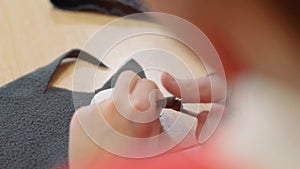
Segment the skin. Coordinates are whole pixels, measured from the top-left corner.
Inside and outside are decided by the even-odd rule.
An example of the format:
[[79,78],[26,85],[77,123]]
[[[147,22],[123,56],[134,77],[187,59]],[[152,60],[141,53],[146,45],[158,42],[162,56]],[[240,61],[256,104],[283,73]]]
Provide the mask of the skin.
[[[282,13],[280,9],[267,0],[247,0],[243,1],[237,0],[231,0],[227,1],[217,0],[204,1],[196,0],[189,0],[185,1],[179,0],[146,0],[146,5],[151,11],[164,12],[170,13],[181,17],[193,23],[205,33],[213,43],[221,58],[225,71],[227,80],[231,85],[239,75],[248,72],[257,72],[264,76],[278,80],[281,83],[285,83],[291,87],[298,91],[300,82],[298,67],[299,61],[298,56],[299,52],[299,34],[296,29],[292,26],[291,21]],[[81,128],[78,120],[76,114],[81,113],[89,113],[97,111],[97,107],[101,108],[106,119],[114,129],[125,135],[136,137],[149,137],[160,133],[160,121],[156,120],[149,123],[141,124],[130,121],[121,116],[111,98],[97,105],[85,107],[77,111],[72,120],[70,128],[70,164],[71,168],[95,168],[103,167],[110,168],[127,168],[141,167],[146,168],[156,168],[160,167],[167,168],[197,168],[201,167],[208,168],[223,168],[227,169],[242,168],[263,168],[251,160],[251,165],[244,162],[237,163],[234,157],[229,159],[230,154],[221,151],[222,144],[222,138],[226,138],[226,132],[227,124],[222,123],[217,131],[210,140],[201,150],[201,152],[194,152],[184,157],[173,154],[146,161],[140,160],[125,159],[114,155],[107,152],[95,145],[86,135]],[[116,87],[121,92],[115,93],[117,97],[128,96],[133,106],[128,105],[127,110],[136,110],[145,111],[150,110],[148,113],[156,114],[159,110],[151,109],[151,105],[155,105],[155,100],[162,97],[162,96],[154,82],[147,80],[141,80],[131,72],[126,72],[121,75]],[[164,86],[168,91],[176,96],[180,97],[179,85],[183,89],[188,89],[189,79],[177,79],[178,83],[169,74],[163,73],[161,80]],[[202,93],[200,102],[210,103],[224,97],[223,92],[218,92],[218,98],[212,100],[210,94],[210,80],[206,77],[197,79],[199,91]],[[194,156],[200,157],[196,164],[188,161]],[[191,102],[197,100],[191,97],[187,100]],[[155,97],[147,97],[152,94],[156,92]],[[125,84],[130,87],[126,89],[122,88]],[[222,91],[222,86],[218,86],[219,91]],[[203,118],[198,120],[201,125]],[[188,93],[193,91],[182,91]],[[130,165],[133,161],[134,166]],[[212,78],[218,78],[217,75]]]
[[[228,84],[232,85],[231,88],[234,91],[235,80],[250,73],[258,74],[263,77],[274,80],[274,81],[297,93],[300,89],[299,64],[299,39],[299,31],[291,19],[285,13],[274,1],[264,0],[247,0],[243,1],[235,0],[224,1],[220,0],[201,1],[193,0],[184,1],[176,0],[168,0],[164,1],[152,0],[146,1],[150,11],[165,12],[170,13],[181,17],[191,22],[206,34],[212,42],[219,54],[224,67]],[[258,154],[255,155],[257,162],[253,158],[249,157],[244,161],[236,155],[230,153],[231,149],[225,149],[229,145],[235,145],[240,143],[228,137],[236,135],[247,135],[247,133],[238,133],[233,131],[240,126],[238,122],[225,117],[227,120],[220,125],[214,137],[206,147],[209,150],[201,155],[206,154],[214,153],[219,155],[218,158],[212,158],[221,165],[217,167],[209,164],[204,167],[208,168],[274,168],[274,164],[265,162],[259,163],[260,160],[268,159],[272,153],[266,156]],[[175,82],[171,80],[171,77],[165,74],[162,78],[163,84],[169,91],[178,95],[178,88]],[[199,89],[204,89],[209,85],[203,80],[198,79]],[[248,116],[244,115],[235,114],[235,118],[246,121]],[[291,140],[286,139],[285,142],[277,146],[282,147],[286,147]],[[182,88],[187,88],[189,83],[181,81]],[[293,161],[295,157],[285,157],[284,158],[289,158]],[[284,164],[279,160],[277,164]],[[298,112],[285,112],[292,114]],[[210,91],[206,89],[203,93]],[[255,154],[253,148],[251,153]],[[256,147],[254,143],[251,147]],[[224,158],[226,162],[220,160]],[[290,98],[281,98],[287,100]],[[280,151],[277,155],[280,157]]]
[[[134,72],[126,71],[121,74],[116,83],[115,89],[112,97],[94,106],[87,106],[76,111],[72,119],[70,129],[70,163],[72,168],[77,168],[77,166],[82,166],[82,159],[89,161],[96,157],[92,154],[97,154],[97,156],[110,157],[113,155],[103,150],[90,141],[90,140],[82,129],[77,116],[78,113],[86,113],[92,122],[93,118],[92,113],[97,112],[102,113],[106,121],[117,131],[127,136],[141,138],[145,138],[157,135],[161,132],[160,123],[158,118],[155,120],[148,123],[138,123],[128,120],[119,113],[116,105],[121,105],[123,100],[129,98],[131,104],[126,104],[121,108],[129,112],[140,111],[134,113],[141,113],[145,111],[148,113],[156,114],[160,112],[160,109],[156,109],[156,101],[163,97],[162,93],[158,89],[157,85],[152,81],[139,78]],[[153,92],[154,97],[148,98],[152,91]],[[155,109],[151,108],[155,106]],[[113,98],[118,98],[118,100]]]
[[[142,166],[145,168],[157,168],[157,165],[167,168],[171,167],[171,168],[188,165],[179,161],[172,166],[169,164],[175,154],[165,157],[165,164],[158,163],[156,158],[144,160],[144,159],[139,160],[123,158],[110,153],[97,146],[87,135],[83,129],[80,123],[78,114],[85,114],[89,119],[91,125],[95,122],[95,118],[94,114],[102,113],[106,121],[117,131],[128,136],[138,138],[146,138],[160,134],[162,132],[160,122],[157,117],[156,120],[146,123],[136,123],[125,118],[120,114],[116,105],[119,104],[123,104],[125,98],[129,98],[130,104],[124,104],[123,110],[127,110],[128,112],[145,113],[145,112],[155,114],[159,113],[162,110],[156,108],[156,101],[164,97],[156,85],[153,81],[139,78],[134,72],[128,71],[124,71],[119,77],[116,83],[115,89],[112,97],[95,105],[83,107],[76,111],[72,119],[70,129],[69,159],[70,167],[75,169],[88,168],[108,167],[112,168],[116,167],[129,168],[138,168]],[[198,128],[197,133],[199,134],[207,116],[208,112],[204,111],[198,118]],[[106,132],[110,132],[110,128],[106,130],[101,130],[100,135],[107,136]],[[210,100],[210,95],[208,94],[205,99]],[[218,112],[222,107],[216,106]],[[189,167],[194,167],[193,162]],[[202,159],[208,159],[208,156]],[[206,162],[201,165],[207,165]],[[155,110],[151,108],[155,106]],[[148,97],[152,95],[154,97]],[[132,164],[136,164],[133,167]]]

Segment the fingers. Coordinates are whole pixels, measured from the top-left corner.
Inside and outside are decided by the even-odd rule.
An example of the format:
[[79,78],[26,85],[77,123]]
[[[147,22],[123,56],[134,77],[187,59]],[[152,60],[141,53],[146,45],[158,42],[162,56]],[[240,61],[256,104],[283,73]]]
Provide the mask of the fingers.
[[212,136],[219,125],[225,111],[225,107],[223,105],[219,104],[212,104],[212,106],[210,110],[208,111],[204,111],[200,113],[199,112],[198,121],[196,132],[196,137],[201,144],[205,142]]
[[156,109],[156,101],[163,98],[163,96],[161,92],[158,89],[157,85],[152,81],[145,79],[140,79],[136,84],[136,85],[131,95],[130,99],[132,103],[133,107],[139,111],[146,111],[150,109]]
[[127,95],[133,91],[133,89],[138,81],[141,79],[137,74],[131,71],[125,71],[121,73],[117,80],[115,87],[115,92],[118,93],[127,93]]
[[205,111],[201,112],[198,116],[197,123],[196,134],[196,138],[199,138],[200,134],[200,131],[201,133],[203,127],[208,115],[209,111]]
[[114,100],[116,104],[121,106],[122,107],[127,106],[132,106],[132,111],[136,110],[141,112],[150,111],[149,109],[152,108],[154,111],[156,108],[156,101],[163,98],[163,94],[160,91],[157,86],[153,81],[146,79],[142,79],[135,73],[131,71],[126,71],[121,74],[120,75],[116,83],[114,91]]
[[[156,105],[157,100],[163,98],[163,95],[160,91],[157,86],[153,81],[145,79],[141,79],[138,75],[131,71],[126,71],[121,73],[116,83],[113,93],[112,101],[115,108],[114,108],[117,112],[117,117],[113,117],[114,121],[110,123],[118,127],[120,123],[123,126],[127,126],[126,131],[120,126],[118,130],[122,131],[126,134],[131,136],[142,137],[159,134],[160,130],[160,126],[159,115],[161,110],[158,109]],[[112,112],[107,115],[112,117]]]
[[130,100],[130,95],[134,88],[136,84],[141,78],[131,71],[123,71],[119,76],[116,82],[113,93],[112,98],[114,104],[117,109],[121,114],[126,116],[129,112],[133,112],[133,109],[129,106],[131,105]]
[[[175,79],[170,75],[166,73],[163,73],[162,78],[161,76],[162,83],[167,90],[171,93],[180,98],[185,102],[208,102],[209,98],[209,96],[210,84],[208,80],[204,78],[202,80],[200,84],[198,84],[198,81],[193,79],[181,80],[183,79]],[[200,91],[199,87],[200,89],[201,87],[201,93]],[[201,94],[201,98],[199,97]]]
[[161,77],[161,81],[165,88],[171,93],[177,97],[181,97],[180,90],[180,88],[178,84],[174,78],[169,74],[164,72]]
[[[226,92],[226,88],[221,78],[217,77],[216,75],[212,76],[207,76],[196,79],[177,79],[173,78],[170,74],[164,72],[161,78],[162,83],[167,90],[171,93],[177,97],[181,98],[184,102],[197,102],[208,103],[216,101],[221,99],[224,98]],[[214,88],[214,95],[212,95],[212,88]]]

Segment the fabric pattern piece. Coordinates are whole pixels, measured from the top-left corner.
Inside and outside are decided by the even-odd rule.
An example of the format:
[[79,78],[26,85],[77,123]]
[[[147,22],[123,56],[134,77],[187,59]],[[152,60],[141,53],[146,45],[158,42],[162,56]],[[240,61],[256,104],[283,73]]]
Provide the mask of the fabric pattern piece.
[[140,4],[140,0],[50,0],[54,6],[58,8],[67,10],[84,11],[94,11],[106,14],[121,16],[129,15],[130,14],[144,12],[145,10]]
[[[95,65],[106,67],[105,65],[92,56],[85,52],[76,49],[68,52],[55,60],[51,63],[10,83],[5,85],[0,88],[0,169],[39,169],[68,168],[68,150],[69,128],[71,118],[76,109],[89,104],[95,93],[76,92],[76,95],[80,97],[80,102],[78,106],[74,107],[72,96],[72,91],[65,89],[54,87],[48,87],[48,84],[53,74],[64,58],[79,58]],[[140,72],[139,74],[143,79],[146,75],[142,72],[142,68],[133,60],[129,60],[119,71],[114,74],[108,82],[101,88],[95,91],[96,93],[102,90],[113,87],[115,82],[112,80],[117,78],[122,71],[126,70],[131,70],[135,72]]]

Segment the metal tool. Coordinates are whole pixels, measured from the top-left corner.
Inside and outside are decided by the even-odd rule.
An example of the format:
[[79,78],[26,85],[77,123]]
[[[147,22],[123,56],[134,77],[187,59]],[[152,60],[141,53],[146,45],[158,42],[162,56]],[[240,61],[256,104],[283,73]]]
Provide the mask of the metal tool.
[[182,113],[189,115],[193,117],[198,118],[199,113],[195,112],[193,112],[189,110],[183,108],[183,104],[180,98],[174,97],[176,96],[172,96],[170,97],[166,97],[162,99],[157,101],[157,107],[161,107],[166,109],[170,109],[181,112]]

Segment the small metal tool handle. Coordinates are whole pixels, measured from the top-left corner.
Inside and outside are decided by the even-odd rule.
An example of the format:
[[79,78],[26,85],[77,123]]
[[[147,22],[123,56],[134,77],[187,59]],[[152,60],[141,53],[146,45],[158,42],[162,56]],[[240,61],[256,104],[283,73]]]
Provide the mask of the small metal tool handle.
[[198,116],[199,114],[195,112],[190,111],[183,108],[181,108],[180,111],[181,112],[185,114],[189,115],[193,117],[198,118]]
[[163,99],[158,101],[157,104],[157,106],[168,109],[170,109],[181,112],[182,113],[189,115],[193,117],[198,118],[198,113],[187,110],[183,108],[182,104],[181,99],[175,98],[177,97],[171,96],[173,97],[167,97]]

